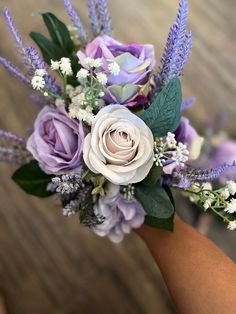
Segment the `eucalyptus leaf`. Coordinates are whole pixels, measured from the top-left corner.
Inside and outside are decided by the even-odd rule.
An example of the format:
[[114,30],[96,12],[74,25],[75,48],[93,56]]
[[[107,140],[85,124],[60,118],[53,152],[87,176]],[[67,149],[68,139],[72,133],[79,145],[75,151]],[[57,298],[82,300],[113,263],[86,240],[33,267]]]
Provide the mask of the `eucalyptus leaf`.
[[36,161],[32,161],[22,166],[17,170],[15,172],[12,177],[13,181],[22,189],[27,193],[35,196],[42,197],[47,197],[53,194],[52,192],[47,191],[47,187],[49,183],[50,183],[53,176],[48,175],[42,171],[37,162]]
[[72,40],[71,39],[69,31],[65,24],[58,19],[55,15],[49,12],[42,14],[43,19],[48,30],[52,40],[54,44],[61,48],[63,52],[65,57],[71,55],[74,49],[74,44]]
[[169,196],[163,187],[159,184],[148,186],[141,184],[139,184],[135,186],[135,194],[136,198],[140,201],[144,208],[148,216],[151,216],[155,218],[162,219],[167,219],[171,217],[174,213],[174,207],[171,200],[170,200]]
[[51,60],[60,60],[64,55],[62,50],[47,38],[43,35],[39,33],[35,32],[32,32],[31,31],[30,36],[38,46],[40,49],[44,59],[46,63],[50,65],[51,64]]
[[156,228],[171,231],[171,233],[174,229],[174,216],[173,214],[170,218],[164,219],[160,219],[152,216],[146,215],[145,218],[145,224],[146,224],[154,228]]
[[153,133],[154,137],[161,137],[167,135],[168,132],[174,132],[179,125],[181,117],[181,111],[182,97],[181,84],[179,78],[173,78],[168,85],[163,88],[163,89],[148,109],[141,114],[140,117],[147,125]]
[[158,166],[157,166],[154,164],[146,178],[142,181],[142,184],[150,186],[153,185],[155,185],[160,178],[162,173],[162,167]]

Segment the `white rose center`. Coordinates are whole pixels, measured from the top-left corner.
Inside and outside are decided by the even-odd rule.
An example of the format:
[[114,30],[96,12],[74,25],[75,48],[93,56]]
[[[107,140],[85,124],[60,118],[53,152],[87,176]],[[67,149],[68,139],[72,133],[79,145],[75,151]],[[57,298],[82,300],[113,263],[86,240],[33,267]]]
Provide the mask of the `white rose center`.
[[107,127],[103,134],[102,134],[100,147],[104,154],[107,163],[111,163],[117,165],[122,165],[124,166],[129,164],[129,162],[133,160],[137,152],[137,148],[135,134],[135,130],[128,130],[128,128],[120,125],[120,122]]

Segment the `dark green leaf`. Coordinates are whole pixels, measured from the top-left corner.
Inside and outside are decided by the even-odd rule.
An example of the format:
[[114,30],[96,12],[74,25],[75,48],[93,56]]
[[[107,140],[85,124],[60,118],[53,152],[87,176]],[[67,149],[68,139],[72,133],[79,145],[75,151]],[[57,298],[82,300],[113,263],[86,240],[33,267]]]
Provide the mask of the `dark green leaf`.
[[39,33],[33,32],[32,33],[31,31],[30,36],[39,47],[42,53],[44,59],[47,64],[48,62],[49,66],[51,62],[51,58],[53,60],[59,60],[64,56],[63,51],[52,42],[43,35]]
[[169,197],[164,188],[159,185],[159,184],[151,186],[146,186],[142,184],[139,184],[135,186],[135,195],[139,201],[140,201],[149,217],[150,216],[160,219],[166,219],[171,217],[174,213],[174,207]]
[[21,167],[13,174],[12,178],[15,183],[19,186],[27,193],[35,196],[42,197],[47,197],[53,194],[52,192],[48,192],[47,189],[47,185],[51,182],[52,176],[50,176],[44,173],[40,168],[37,162],[35,161],[31,161],[30,163],[26,164]]
[[63,51],[64,55],[64,57],[71,55],[73,51],[74,47],[73,41],[71,39],[70,34],[65,24],[59,20],[56,16],[51,13],[47,12],[49,13],[42,13],[43,19],[51,37],[54,44],[59,47]]
[[163,89],[148,109],[139,116],[148,126],[152,130],[154,137],[158,137],[165,136],[169,132],[174,132],[177,128],[180,122],[181,116],[182,93],[180,80],[177,78],[175,78],[170,81],[168,85],[163,88]]
[[161,167],[154,165],[153,166],[150,171],[148,175],[142,182],[142,184],[150,186],[153,185],[155,185],[160,178],[162,173],[162,167]]
[[173,214],[170,218],[164,219],[159,219],[155,217],[147,215],[146,214],[145,220],[145,224],[146,224],[152,227],[165,230],[172,231],[174,230],[174,225],[173,218],[174,220],[174,216]]

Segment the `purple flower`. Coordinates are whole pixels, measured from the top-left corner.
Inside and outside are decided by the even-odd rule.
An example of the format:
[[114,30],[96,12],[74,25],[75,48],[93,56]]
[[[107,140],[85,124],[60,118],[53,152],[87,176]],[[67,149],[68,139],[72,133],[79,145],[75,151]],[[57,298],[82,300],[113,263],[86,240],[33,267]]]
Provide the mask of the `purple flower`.
[[[191,126],[188,119],[184,117],[182,117],[181,121],[179,126],[175,132],[175,137],[177,141],[182,143],[186,145],[189,152],[189,161],[195,160],[199,157],[201,150],[203,142],[203,138],[199,136],[195,129]],[[175,162],[171,162],[164,166],[164,172],[167,174],[171,174],[174,169],[175,167],[176,169],[176,164]]]
[[80,50],[77,54],[81,64],[86,68],[87,66],[85,60],[88,57],[95,59],[101,58],[103,62],[102,70],[108,74],[109,63],[115,62],[120,66],[120,71],[118,75],[108,75],[108,83],[106,89],[106,95],[105,99],[108,104],[111,103],[123,104],[129,106],[134,107],[140,104],[140,101],[137,101],[137,96],[147,96],[149,89],[149,79],[155,64],[155,58],[154,47],[151,45],[143,45],[135,43],[126,45],[121,43],[106,35],[96,37],[96,38],[86,46],[85,53]]
[[41,167],[46,173],[59,174],[66,173],[71,171],[76,172],[76,170],[82,166],[83,160],[82,156],[85,133],[82,123],[76,121],[71,119],[63,108],[55,108],[44,107],[35,121],[34,130],[27,143],[27,149],[31,152],[33,156],[39,163]]
[[100,224],[93,228],[94,232],[98,235],[103,237],[107,236],[112,242],[119,243],[124,237],[124,235],[130,233],[133,228],[137,228],[141,226],[144,222],[145,212],[141,204],[135,199],[130,200],[126,200],[120,193],[120,187],[112,184],[109,184],[108,190],[106,195],[99,198],[98,202],[94,205],[94,211],[96,215],[105,218],[104,222]]

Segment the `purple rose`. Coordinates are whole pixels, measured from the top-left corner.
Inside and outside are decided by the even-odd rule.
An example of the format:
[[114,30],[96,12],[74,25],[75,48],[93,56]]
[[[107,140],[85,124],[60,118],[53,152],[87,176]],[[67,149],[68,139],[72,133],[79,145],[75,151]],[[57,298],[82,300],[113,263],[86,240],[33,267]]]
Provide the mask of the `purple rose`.
[[[112,62],[116,62],[120,67],[120,71],[118,75],[108,75],[108,84],[106,88],[106,95],[105,99],[109,105],[111,103],[123,104],[132,107],[142,104],[145,98],[147,104],[147,97],[149,89],[149,79],[152,71],[155,65],[155,58],[154,47],[151,45],[143,45],[135,43],[126,45],[123,44],[106,35],[102,36],[98,36],[86,46],[85,53],[80,50],[77,54],[81,64],[86,68],[86,64],[85,60],[87,57],[95,59],[100,58],[103,60],[102,70],[107,73],[109,64]],[[141,98],[137,96],[143,96]]]
[[27,143],[27,149],[31,152],[33,156],[39,163],[41,167],[46,173],[53,174],[59,174],[69,172],[82,166],[83,160],[83,149],[85,133],[82,123],[73,120],[69,117],[64,108],[53,108],[45,107],[39,114],[35,121],[34,130]]
[[145,212],[142,206],[136,199],[126,200],[120,193],[120,187],[116,185],[110,184],[106,195],[99,198],[98,202],[94,205],[94,211],[96,215],[103,216],[105,219],[103,223],[96,226],[93,229],[96,234],[103,237],[107,236],[112,242],[119,243],[124,237],[124,235],[130,233],[133,228],[137,228],[141,226],[144,222]]
[[[191,126],[188,119],[182,116],[181,121],[179,126],[175,132],[175,137],[177,142],[180,142],[186,145],[189,152],[189,161],[191,161],[195,160],[199,157],[201,150],[201,149],[203,142],[203,138],[199,136],[195,129]],[[163,169],[166,174],[171,174],[172,172],[176,167],[176,163],[175,162],[171,162],[167,164],[166,164]]]

